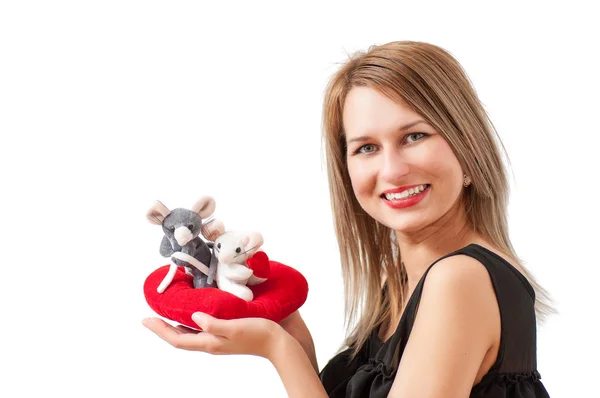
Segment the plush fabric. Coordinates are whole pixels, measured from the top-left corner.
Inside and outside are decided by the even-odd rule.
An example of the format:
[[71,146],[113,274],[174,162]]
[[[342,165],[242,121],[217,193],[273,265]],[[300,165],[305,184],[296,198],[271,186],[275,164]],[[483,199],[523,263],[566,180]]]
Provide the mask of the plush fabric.
[[[168,271],[169,265],[162,266],[148,276],[144,284],[144,293],[149,306],[159,315],[192,328],[199,329],[198,325],[191,319],[191,315],[198,311],[206,313],[220,319],[234,319],[248,317],[261,317],[277,322],[285,318],[303,305],[307,297],[308,291],[308,284],[303,275],[291,267],[271,260],[262,252],[257,252],[248,262],[248,267],[259,270],[261,275],[268,274],[268,278],[265,282],[249,287],[253,292],[255,298],[249,302],[216,288],[194,288],[192,276],[185,273],[185,268],[179,267],[169,287],[161,294],[156,290]],[[265,266],[267,260],[270,267]]]
[[247,265],[249,269],[253,270],[253,276],[260,278],[269,278],[270,274],[270,265],[268,257],[265,252],[259,251],[247,260]]

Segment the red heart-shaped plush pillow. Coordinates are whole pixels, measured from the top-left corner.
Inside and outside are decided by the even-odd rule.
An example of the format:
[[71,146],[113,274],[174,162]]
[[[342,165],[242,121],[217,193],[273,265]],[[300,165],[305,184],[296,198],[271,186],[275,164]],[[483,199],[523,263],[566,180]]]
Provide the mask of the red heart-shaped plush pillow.
[[144,292],[146,300],[151,308],[159,315],[195,329],[200,328],[190,317],[195,312],[203,312],[220,319],[233,319],[249,317],[259,317],[268,319],[278,322],[297,310],[305,302],[308,292],[308,284],[303,275],[294,269],[278,262],[268,260],[270,264],[270,272],[269,277],[265,282],[249,287],[253,291],[254,299],[248,302],[229,293],[215,288],[194,288],[191,275],[186,274],[183,267],[178,267],[172,282],[162,294],[157,292],[157,288],[167,273],[170,265],[158,268],[146,278],[144,285]]

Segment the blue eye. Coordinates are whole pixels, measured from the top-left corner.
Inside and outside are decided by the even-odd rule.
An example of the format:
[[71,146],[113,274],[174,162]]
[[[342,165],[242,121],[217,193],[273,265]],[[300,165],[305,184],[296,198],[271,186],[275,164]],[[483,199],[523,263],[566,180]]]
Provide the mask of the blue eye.
[[[427,133],[417,132],[415,133],[411,133],[404,136],[404,140],[406,144],[411,145],[431,135]],[[365,144],[357,149],[353,154],[355,155],[362,154],[367,155],[372,153],[377,150],[377,146],[373,144]]]
[[425,133],[417,132],[419,133],[413,133],[409,134],[406,136],[407,138],[413,136],[417,136],[419,137],[411,142],[414,142],[418,141],[420,140],[429,134]]
[[374,151],[375,149],[375,145],[371,144],[367,144],[362,146],[354,153],[370,153]]

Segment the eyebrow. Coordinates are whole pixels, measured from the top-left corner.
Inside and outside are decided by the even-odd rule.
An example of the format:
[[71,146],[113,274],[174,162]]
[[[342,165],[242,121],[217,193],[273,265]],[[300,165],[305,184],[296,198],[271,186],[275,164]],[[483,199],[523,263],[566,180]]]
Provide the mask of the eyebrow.
[[[400,127],[397,131],[403,131],[408,129],[418,124],[423,123],[428,123],[424,120],[421,119],[414,121]],[[352,139],[347,142],[348,144],[352,142],[360,142],[365,141],[370,139],[371,137],[367,135],[363,135]]]

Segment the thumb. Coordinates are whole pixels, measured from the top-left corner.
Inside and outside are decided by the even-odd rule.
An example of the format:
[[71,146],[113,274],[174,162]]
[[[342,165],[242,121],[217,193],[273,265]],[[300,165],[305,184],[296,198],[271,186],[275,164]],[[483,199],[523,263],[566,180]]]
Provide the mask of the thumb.
[[226,336],[229,329],[226,320],[221,320],[213,317],[205,313],[200,312],[196,312],[192,314],[192,320],[201,327],[202,331],[215,335],[222,336]]

